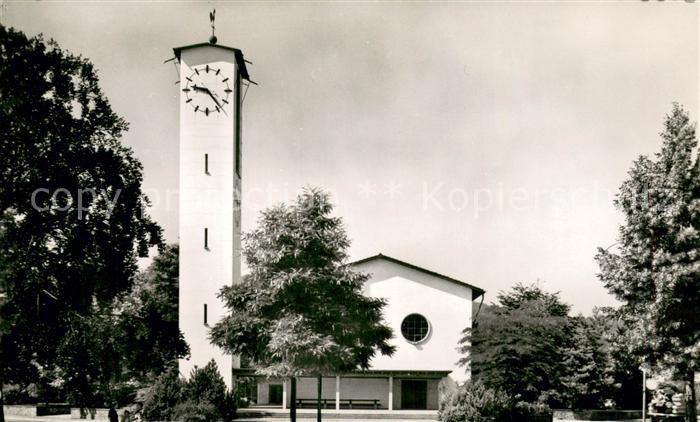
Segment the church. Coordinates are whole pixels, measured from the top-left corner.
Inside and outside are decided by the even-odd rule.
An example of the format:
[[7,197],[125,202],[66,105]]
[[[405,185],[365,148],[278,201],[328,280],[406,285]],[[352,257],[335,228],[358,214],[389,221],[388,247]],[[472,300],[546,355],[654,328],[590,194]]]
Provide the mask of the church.
[[[438,408],[440,389],[466,381],[469,377],[467,369],[456,364],[462,356],[457,349],[464,328],[471,326],[472,302],[484,294],[483,290],[467,283],[385,255],[379,254],[349,264],[357,271],[371,275],[365,285],[363,294],[388,300],[384,312],[385,322],[395,333],[391,342],[397,349],[391,357],[378,354],[373,360],[369,370],[331,376],[323,378],[322,393],[325,407],[332,409],[350,408],[431,410]],[[285,408],[290,405],[289,383],[283,380],[268,380],[260,377],[257,386],[257,405],[277,405]],[[297,400],[300,405],[315,405],[317,394],[317,378],[300,378],[297,384]],[[253,375],[244,368],[233,372],[243,375]]]
[[[201,367],[214,358],[228,386],[232,385],[234,377],[255,375],[251,368],[240,368],[240,360],[211,345],[208,339],[208,331],[227,311],[217,295],[222,286],[241,282],[241,201],[243,153],[242,118],[245,93],[252,82],[247,68],[249,64],[240,49],[219,45],[212,31],[212,37],[206,42],[175,48],[174,53],[179,70],[180,156],[179,238],[180,246],[179,279],[179,326],[191,350],[191,356],[178,362],[180,373],[186,377],[195,366]],[[465,381],[469,376],[466,369],[457,365],[460,355],[456,349],[464,329],[471,326],[472,302],[484,294],[483,290],[470,284],[391,257],[379,254],[351,263],[354,269],[371,275],[363,288],[366,295],[388,299],[384,318],[395,334],[392,340],[397,349],[393,357],[375,356],[369,370],[342,374],[330,374],[322,380],[324,407],[332,409],[350,408],[379,409],[437,409],[440,388]],[[290,406],[289,381],[258,378],[256,405],[286,407]],[[300,378],[297,388],[297,402],[302,407],[316,399],[317,378]]]

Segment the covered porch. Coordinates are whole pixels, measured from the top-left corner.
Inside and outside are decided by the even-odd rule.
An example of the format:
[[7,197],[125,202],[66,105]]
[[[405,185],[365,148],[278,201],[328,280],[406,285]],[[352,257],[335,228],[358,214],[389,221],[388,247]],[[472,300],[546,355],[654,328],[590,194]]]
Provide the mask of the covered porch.
[[[332,410],[392,411],[393,410],[434,410],[438,409],[440,384],[451,381],[447,376],[452,371],[406,371],[394,370],[388,371],[371,370],[367,371],[359,371],[332,376],[324,376],[322,380],[322,408]],[[291,382],[287,379],[275,379],[256,376],[251,369],[239,369],[234,371],[236,376],[256,377],[257,383],[255,405],[271,408],[288,409],[291,404]],[[298,409],[316,408],[317,390],[317,377],[298,377],[296,400]]]

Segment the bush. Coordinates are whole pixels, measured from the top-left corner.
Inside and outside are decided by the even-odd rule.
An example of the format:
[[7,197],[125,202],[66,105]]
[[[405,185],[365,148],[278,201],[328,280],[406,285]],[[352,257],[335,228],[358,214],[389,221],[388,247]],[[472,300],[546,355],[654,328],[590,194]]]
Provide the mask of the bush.
[[536,403],[522,402],[523,401],[516,403],[511,413],[511,421],[551,421],[553,417],[553,412],[545,403]]
[[118,383],[111,386],[109,390],[109,398],[108,403],[104,403],[108,406],[111,403],[116,403],[117,407],[123,407],[128,405],[134,403],[140,385],[138,383],[131,381]]
[[508,421],[511,408],[511,401],[505,392],[488,388],[478,381],[472,381],[460,386],[454,391],[446,394],[440,404],[439,414],[439,420],[445,422],[465,422]]
[[175,412],[175,420],[183,421],[194,420],[218,420],[231,421],[235,416],[236,408],[235,395],[227,391],[225,383],[214,360],[211,360],[204,368],[196,368],[191,372],[189,380],[185,383],[182,393],[182,400]]
[[232,392],[227,391],[224,400],[219,409],[223,420],[227,422],[235,419],[236,415],[237,408],[239,407],[239,400],[236,394]]
[[156,379],[152,386],[144,391],[141,398],[143,402],[142,419],[146,421],[215,421],[219,420],[230,421],[235,417],[236,407],[235,395],[227,390],[223,377],[219,373],[216,363],[212,360],[204,368],[195,368],[186,382],[180,379],[177,368],[173,368]]
[[13,404],[17,405],[22,404],[35,404],[38,400],[37,389],[35,384],[31,384],[24,388],[22,386],[15,384],[10,384],[8,385],[3,385],[2,390],[2,395],[3,395],[5,404]]
[[207,401],[201,402],[192,399],[188,399],[185,401],[177,404],[173,410],[173,420],[187,422],[202,421],[207,422],[220,420],[220,411],[215,405]]
[[207,365],[202,368],[196,368],[192,370],[189,380],[187,381],[183,390],[183,395],[185,400],[194,400],[198,402],[208,402],[214,405],[218,408],[218,405],[224,403],[226,396],[226,386],[223,378],[220,374],[217,365],[213,359]]
[[167,421],[175,419],[174,410],[177,405],[181,400],[184,383],[179,377],[178,368],[171,368],[156,379],[152,386],[143,391],[143,396],[142,419],[148,421]]

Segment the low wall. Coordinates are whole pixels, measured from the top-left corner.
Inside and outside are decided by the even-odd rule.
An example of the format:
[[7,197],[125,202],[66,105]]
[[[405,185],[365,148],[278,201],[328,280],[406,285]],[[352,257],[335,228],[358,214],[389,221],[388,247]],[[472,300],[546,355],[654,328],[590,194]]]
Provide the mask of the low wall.
[[21,416],[32,417],[37,417],[37,405],[3,405],[3,410],[5,415]]
[[68,404],[58,403],[40,403],[42,404],[12,405],[3,405],[4,414],[16,416],[35,417],[42,416],[65,415],[70,414],[70,407]]
[[642,410],[581,410],[559,409],[554,409],[554,420],[578,420],[601,421],[628,420],[641,419],[642,415]]
[[81,419],[104,420],[108,420],[108,413],[109,409],[103,408],[71,408],[71,419]]
[[71,408],[69,404],[63,403],[43,403],[37,405],[37,416],[46,416],[63,415],[67,415],[71,413]]

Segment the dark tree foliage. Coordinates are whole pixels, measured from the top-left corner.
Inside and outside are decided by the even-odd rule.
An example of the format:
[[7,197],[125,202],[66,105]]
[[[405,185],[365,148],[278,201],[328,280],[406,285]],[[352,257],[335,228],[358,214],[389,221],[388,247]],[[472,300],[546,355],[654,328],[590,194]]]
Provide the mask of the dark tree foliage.
[[207,401],[211,403],[218,403],[223,402],[225,396],[226,390],[225,382],[219,372],[216,363],[212,360],[202,368],[197,368],[193,369],[187,382],[183,390],[183,394],[187,399],[191,399],[197,401]]
[[568,317],[569,305],[561,301],[557,293],[549,293],[534,285],[517,284],[510,291],[498,294],[498,304],[487,306],[481,311],[473,329],[465,331],[461,349],[465,356],[459,363],[471,366],[474,378],[483,381],[488,387],[505,390],[516,400],[543,402],[555,407],[586,409],[597,409],[607,406],[626,409],[640,408],[641,382],[638,369],[640,361],[634,353],[633,331],[620,312],[611,308],[596,308],[590,317]]
[[454,391],[449,391],[442,397],[439,405],[438,418],[441,422],[510,422],[511,410],[513,406],[512,399],[508,394],[501,390],[488,388],[481,382],[477,380],[468,382],[458,386]]
[[232,419],[235,413],[234,403],[231,395],[227,392],[223,378],[219,372],[216,363],[212,360],[202,368],[195,367],[187,380],[181,378],[176,367],[170,368],[159,376],[146,388],[142,390],[141,398],[143,405],[141,416],[144,421],[217,421],[221,420],[228,421]]
[[639,368],[642,363],[640,356],[636,352],[634,323],[628,321],[626,316],[620,310],[607,307],[594,308],[593,314],[589,319],[589,325],[601,342],[603,351],[607,360],[605,375],[612,378],[613,384],[611,385],[610,396],[617,408],[624,409],[639,409],[642,405],[641,398],[639,393],[642,388],[642,381]]
[[232,396],[227,390],[223,379],[214,360],[212,360],[202,368],[195,367],[192,371],[189,378],[183,385],[179,403],[173,410],[174,419],[185,421],[194,420],[217,421],[222,419],[228,421],[232,419],[235,413],[235,404]]
[[173,411],[182,398],[182,393],[185,383],[180,376],[177,368],[172,367],[157,377],[149,387],[143,390],[142,404],[143,404],[141,417],[145,421],[170,421],[176,419]]
[[[161,243],[161,230],[143,211],[148,203],[141,190],[142,166],[129,149],[120,144],[120,137],[127,128],[126,122],[114,113],[99,87],[95,69],[89,61],[64,51],[53,41],[46,42],[40,37],[28,38],[18,31],[0,25],[0,188],[0,216],[3,226],[0,238],[1,262],[6,301],[0,312],[7,330],[2,339],[2,364],[6,380],[22,385],[31,384],[48,372],[61,373],[60,362],[78,361],[84,352],[66,345],[67,338],[83,344],[78,334],[93,317],[98,318],[112,306],[114,298],[131,287],[136,269],[137,254],[147,252],[148,246]],[[90,362],[84,362],[83,371],[93,370]],[[94,372],[90,377],[103,376]]]
[[121,334],[121,342],[128,356],[125,363],[132,376],[141,379],[164,372],[169,367],[177,364],[177,359],[186,357],[190,350],[179,329],[178,318],[178,305],[179,249],[177,244],[167,246],[144,272],[138,275],[133,287],[121,304],[121,314],[118,320],[118,329]]
[[568,320],[566,314],[570,306],[561,302],[557,293],[548,293],[536,286],[517,284],[510,293],[500,293],[498,297],[499,303],[495,305],[488,305],[483,308],[473,328],[465,330],[465,335],[461,342],[461,350],[465,356],[459,363],[471,366],[473,377],[489,387],[504,390],[516,399],[530,402],[541,401],[557,405],[561,400],[559,393],[560,385],[559,380],[564,371],[562,345],[567,342]]
[[612,399],[614,392],[614,380],[612,376],[611,361],[603,335],[596,323],[595,319],[580,317],[570,318],[569,337],[565,346],[563,344],[563,356],[564,372],[561,378],[561,392],[562,400],[568,407],[576,409],[600,409],[604,407],[606,399]]
[[56,360],[53,364],[41,366],[40,375],[45,383],[56,383],[66,394],[65,398],[69,402],[89,406],[101,406],[113,400],[113,387],[124,379],[124,374],[122,364],[122,349],[120,343],[120,337],[114,333],[114,319],[111,315],[103,312],[96,311],[86,317],[75,317],[65,338],[61,341],[56,354]]
[[551,293],[543,290],[535,285],[525,285],[519,282],[508,292],[500,292],[497,296],[498,303],[503,307],[510,310],[522,309],[527,308],[539,311],[546,315],[564,317],[568,316],[570,309],[570,305],[562,302],[557,293]]
[[362,294],[362,286],[369,276],[355,272],[346,264],[349,241],[340,218],[331,216],[333,208],[326,193],[317,189],[307,189],[290,205],[278,205],[263,212],[254,231],[246,236],[243,254],[250,271],[242,284],[225,287],[220,295],[231,312],[211,330],[212,342],[231,353],[243,355],[260,374],[276,377],[296,377],[302,375],[332,374],[367,367],[375,353],[392,354],[394,349],[388,342],[392,335],[391,329],[382,323],[383,300],[367,297]]
[[620,228],[618,251],[599,248],[596,258],[600,266],[600,278],[605,285],[623,304],[621,311],[635,322],[636,342],[639,352],[650,366],[670,368],[687,381],[689,388],[688,419],[695,420],[694,372],[700,370],[700,266],[697,261],[700,254],[700,168],[695,127],[681,106],[674,104],[672,112],[665,119],[660,152],[652,158],[641,156],[634,162],[627,179],[620,188],[615,204],[624,214],[625,222]]

